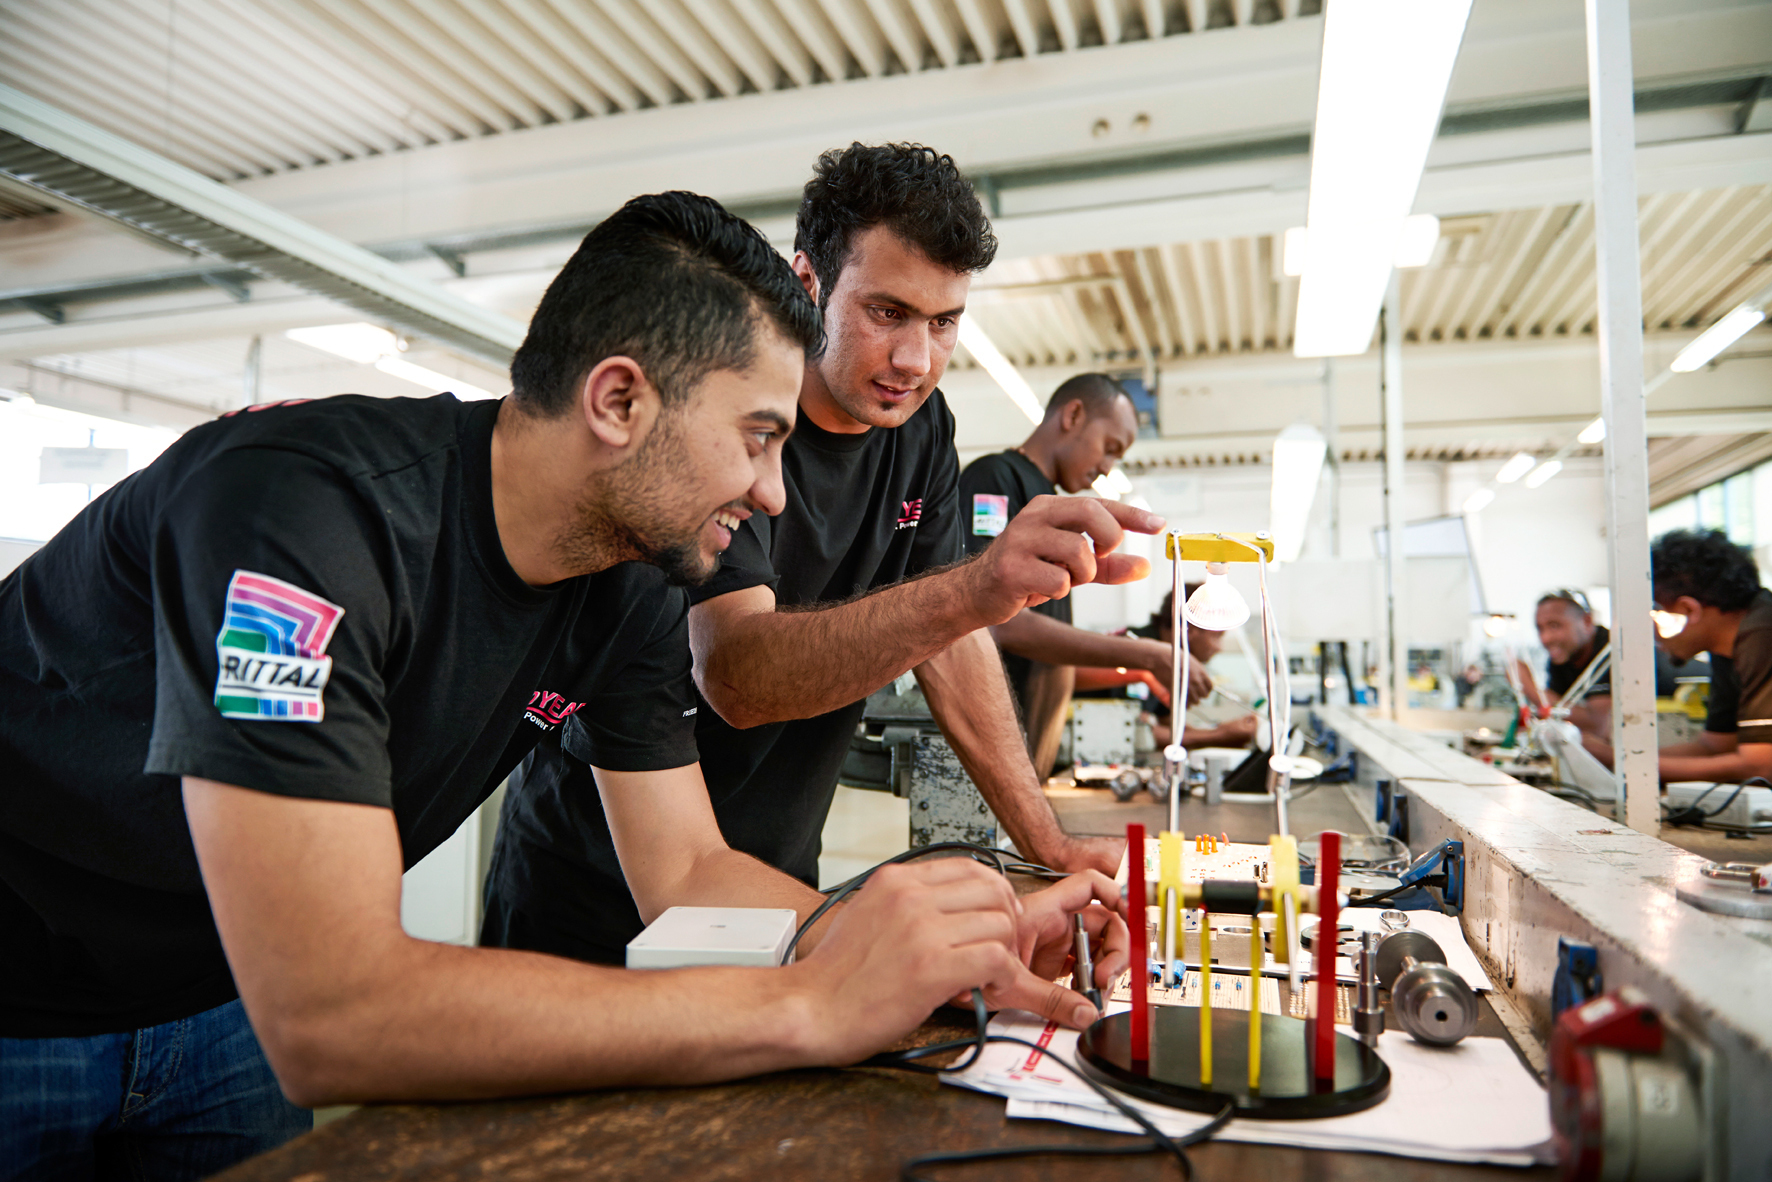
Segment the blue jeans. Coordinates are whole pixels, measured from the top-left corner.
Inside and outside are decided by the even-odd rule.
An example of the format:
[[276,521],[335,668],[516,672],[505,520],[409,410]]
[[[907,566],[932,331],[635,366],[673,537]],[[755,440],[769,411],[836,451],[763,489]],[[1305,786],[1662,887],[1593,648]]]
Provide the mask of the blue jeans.
[[247,1157],[275,1147],[312,1127],[311,1113],[286,1101],[238,1000],[184,1019],[127,1033],[76,1038],[0,1039],[0,1179],[51,1182],[103,1179],[155,1182],[205,1178]]

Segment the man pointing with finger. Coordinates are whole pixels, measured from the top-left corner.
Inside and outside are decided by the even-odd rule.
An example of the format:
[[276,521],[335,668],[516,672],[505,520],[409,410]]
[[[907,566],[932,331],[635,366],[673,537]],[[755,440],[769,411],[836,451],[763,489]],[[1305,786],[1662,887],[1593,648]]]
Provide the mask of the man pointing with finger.
[[[718,573],[691,592],[690,630],[700,702],[696,733],[707,800],[690,785],[668,796],[592,770],[577,759],[570,727],[512,779],[487,888],[486,941],[619,964],[627,941],[666,906],[682,904],[816,905],[817,858],[838,772],[869,693],[914,670],[945,736],[1022,854],[1056,868],[1115,872],[1123,842],[1064,835],[1032,771],[990,627],[1086,581],[1119,582],[1145,574],[1147,563],[1113,554],[1125,528],[1154,532],[1162,522],[1146,512],[1092,499],[1035,498],[983,555],[964,563],[953,416],[936,387],[955,346],[972,274],[990,264],[997,245],[976,196],[951,159],[916,145],[857,146],[821,156],[798,213],[794,270],[823,313],[828,347],[804,369],[795,430],[782,450],[786,508],[773,517],[741,505],[728,514],[733,536]],[[694,859],[746,853],[798,879],[799,898],[705,898],[668,869],[687,845]],[[716,824],[689,829],[674,818],[702,814],[710,800]]]

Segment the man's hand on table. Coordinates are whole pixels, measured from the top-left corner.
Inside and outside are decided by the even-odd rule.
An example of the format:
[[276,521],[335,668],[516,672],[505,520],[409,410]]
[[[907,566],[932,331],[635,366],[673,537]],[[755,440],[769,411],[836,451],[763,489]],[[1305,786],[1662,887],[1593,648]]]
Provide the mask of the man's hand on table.
[[[814,952],[791,969],[804,983],[820,1060],[836,1064],[856,1062],[915,1028],[939,1005],[962,999],[969,1005],[971,989],[981,988],[991,1009],[1020,1008],[1079,1029],[1099,1016],[1094,1006],[1080,994],[1052,983],[1070,946],[1071,913],[1082,909],[1094,932],[1107,932],[1103,970],[1130,963],[1124,924],[1107,913],[1117,902],[1119,889],[1102,875],[1080,875],[1018,901],[1005,878],[968,859],[947,858],[882,867],[845,905]],[[1040,967],[1032,970],[1020,954],[1024,946]],[[1099,894],[1109,907],[1087,906]]]

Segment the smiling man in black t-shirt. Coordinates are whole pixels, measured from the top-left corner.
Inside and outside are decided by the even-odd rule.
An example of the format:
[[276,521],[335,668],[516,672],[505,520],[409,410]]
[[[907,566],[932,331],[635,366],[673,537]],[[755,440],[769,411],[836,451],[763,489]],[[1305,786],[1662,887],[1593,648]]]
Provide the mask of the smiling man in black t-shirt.
[[[681,583],[705,576],[744,517],[782,510],[780,459],[804,363],[821,342],[817,311],[765,239],[704,197],[667,194],[635,200],[591,233],[546,294],[513,365],[514,395],[500,402],[343,398],[252,409],[190,431],[153,464],[103,495],[0,585],[0,1163],[33,1176],[204,1177],[301,1129],[307,1104],[545,1092],[619,1083],[700,1082],[795,1066],[851,1062],[903,1035],[942,1000],[976,985],[1003,998],[1052,994],[1008,946],[1029,938],[1025,913],[1000,880],[973,864],[935,864],[877,877],[829,928],[815,954],[787,969],[697,969],[632,975],[528,953],[437,945],[400,930],[401,873],[451,834],[533,744],[569,727],[577,749],[619,784],[693,775],[695,752]],[[780,874],[735,855],[686,866],[736,892]]]
[[[954,420],[937,386],[955,346],[971,277],[994,257],[995,241],[975,193],[950,158],[916,145],[854,146],[821,156],[798,215],[794,270],[824,311],[829,346],[805,367],[795,431],[783,451],[785,509],[776,517],[752,516],[739,526],[714,578],[691,591],[690,629],[702,706],[696,722],[703,772],[722,840],[799,880],[770,905],[814,909],[821,833],[866,695],[913,669],[955,753],[1023,854],[1064,869],[1114,872],[1124,840],[1069,838],[1059,827],[1029,761],[989,627],[1092,578],[1112,583],[1143,575],[1149,565],[1111,553],[1127,527],[1154,532],[1162,521],[1140,510],[1092,499],[1035,498],[986,553],[964,564]],[[670,903],[721,901],[687,897],[666,856],[683,845],[676,796],[619,791],[592,771],[571,732],[538,750],[507,794],[486,895],[485,941],[617,963],[627,942]]]

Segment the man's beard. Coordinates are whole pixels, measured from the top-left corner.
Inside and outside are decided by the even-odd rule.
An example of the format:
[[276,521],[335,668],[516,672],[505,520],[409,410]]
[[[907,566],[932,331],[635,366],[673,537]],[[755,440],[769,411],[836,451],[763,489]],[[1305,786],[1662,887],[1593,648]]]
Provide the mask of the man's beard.
[[581,498],[573,524],[556,539],[554,548],[561,561],[573,569],[596,570],[625,561],[641,561],[659,567],[671,585],[690,586],[706,582],[718,568],[718,559],[710,563],[703,557],[700,536],[705,519],[688,526],[674,525],[659,520],[682,506],[671,494],[680,495],[691,474],[681,433],[685,413],[680,408],[663,412],[655,425],[651,438],[626,462],[613,469]]

